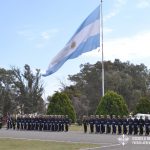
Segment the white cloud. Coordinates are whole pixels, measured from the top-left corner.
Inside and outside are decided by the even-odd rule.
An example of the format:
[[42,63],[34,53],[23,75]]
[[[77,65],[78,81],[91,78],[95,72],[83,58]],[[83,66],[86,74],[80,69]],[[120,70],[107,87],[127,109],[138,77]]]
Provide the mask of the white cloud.
[[104,30],[104,34],[110,33],[114,30],[113,29],[105,27],[102,29]]
[[137,7],[140,8],[144,8],[142,9],[150,7],[150,0],[138,0]]
[[24,30],[18,31],[17,34],[21,36],[26,38],[28,40],[34,40],[35,38],[34,34],[31,30],[25,29]]
[[39,49],[44,47],[46,45],[43,43],[37,43],[35,47]]
[[43,40],[47,40],[55,36],[59,31],[59,30],[54,28],[54,29],[49,30],[41,32],[41,37]]
[[[131,60],[136,59],[143,57],[142,58],[149,56],[150,56],[150,45],[149,41],[150,37],[150,32],[143,32],[131,37],[128,37],[117,39],[112,40],[105,43],[106,45],[106,56],[112,57],[112,53],[114,56],[115,57],[119,57],[124,60],[133,59]],[[112,52],[109,51],[111,50]]]
[[37,30],[33,29],[33,27],[30,29],[29,30],[27,26],[27,30],[25,26],[25,29],[23,29],[17,32],[18,35],[25,38],[27,40],[31,40],[29,41],[34,40],[36,42],[35,47],[38,48],[43,48],[47,42],[49,40],[55,36],[59,31],[59,30],[55,28],[48,30],[40,32],[41,31],[35,31]]
[[[122,61],[126,61],[128,60],[134,63],[144,63],[148,57],[149,59],[150,57],[150,41],[149,43],[150,35],[150,31],[146,32],[138,33],[138,34],[131,37],[127,37],[112,39],[108,41],[104,41],[104,59],[107,60],[113,60],[116,58],[120,59]],[[100,52],[99,54],[97,50],[96,51],[92,51],[88,53],[84,54],[84,57],[96,57],[100,56]]]
[[36,45],[36,48],[42,48],[46,45],[48,41],[54,37],[59,31],[59,30],[55,28],[53,29],[52,29],[45,31],[40,32],[38,35],[41,35],[37,37],[38,41]]
[[47,40],[48,38],[49,40],[49,36],[50,37],[48,32],[42,32],[41,34],[42,38]]
[[105,16],[104,17],[104,21],[105,21],[115,16],[120,12],[121,8],[125,5],[127,0],[115,0],[115,2],[113,8],[110,13]]
[[59,31],[58,29],[54,28],[47,30],[41,32],[34,29],[33,30],[33,26],[32,28],[27,26],[28,27],[25,27],[21,30],[17,32],[17,34],[23,37],[28,40],[34,40],[41,41],[37,43],[36,47],[40,48],[43,47],[45,42],[51,38],[53,38]]

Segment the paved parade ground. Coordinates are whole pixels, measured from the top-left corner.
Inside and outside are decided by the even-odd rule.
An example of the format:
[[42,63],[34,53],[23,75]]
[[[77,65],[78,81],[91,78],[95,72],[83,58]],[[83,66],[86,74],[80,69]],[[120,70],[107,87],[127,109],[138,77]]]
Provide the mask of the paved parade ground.
[[[51,132],[31,131],[21,131],[11,130],[7,130],[3,128],[3,129],[0,130],[0,138],[22,139],[31,140],[49,141],[62,142],[81,143],[86,143],[97,144],[100,146],[93,148],[88,148],[83,150],[93,150],[149,150],[150,148],[150,136],[128,136],[105,134],[88,134],[90,133],[85,134],[81,131],[77,131],[61,132]],[[123,147],[122,143],[125,142],[125,144]]]

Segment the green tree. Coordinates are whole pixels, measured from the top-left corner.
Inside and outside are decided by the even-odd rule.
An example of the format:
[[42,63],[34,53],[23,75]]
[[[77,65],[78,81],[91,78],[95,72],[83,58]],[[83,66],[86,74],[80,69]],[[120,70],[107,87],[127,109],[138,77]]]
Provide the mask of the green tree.
[[0,68],[0,114],[1,112],[4,116],[8,113],[6,112],[14,113],[14,111],[16,107],[15,95],[14,90],[14,86],[12,80],[12,75],[11,77],[12,71],[10,70],[5,70],[4,68]]
[[[108,90],[114,91],[123,96],[128,106],[129,110],[130,111],[134,111],[135,107],[135,104],[139,101],[140,97],[146,96],[150,96],[150,70],[143,64],[135,65],[129,62],[130,61],[125,62],[121,62],[119,59],[115,59],[115,62],[107,61],[104,62],[105,74],[105,91],[110,91]],[[102,66],[101,62],[97,62],[96,64],[91,64],[87,63],[87,64],[80,65],[80,72],[74,75],[69,75],[69,80],[71,81],[72,85],[70,86],[66,86],[62,91],[69,93],[69,96],[73,104],[78,116],[79,116],[80,112],[80,110],[82,110],[82,114],[87,114],[85,115],[93,114],[99,102],[100,97],[102,97],[102,85],[101,87],[102,81],[102,75],[101,77]]]
[[35,73],[33,73],[29,65],[25,65],[24,68],[24,72],[22,73],[20,69],[13,67],[12,66],[11,70],[7,70],[2,68],[0,68],[0,112],[4,115],[8,114],[7,113],[7,112],[12,113],[19,113],[17,112],[26,113],[34,113],[36,112],[41,113],[46,110],[44,110],[44,101],[42,98],[43,90],[44,90],[42,82],[41,84],[41,79],[40,70],[38,69],[36,69]]
[[16,89],[16,100],[20,109],[21,113],[35,113],[35,112],[39,113],[43,113],[44,109],[44,101],[42,97],[43,92],[44,90],[43,85],[41,81],[40,69],[36,69],[35,73],[33,73],[29,65],[26,64],[24,67],[24,72],[22,73],[20,69],[13,67],[12,70],[13,82]]
[[47,113],[47,114],[58,115],[68,115],[70,119],[71,119],[74,123],[76,119],[76,115],[74,109],[68,96],[66,95],[68,94],[56,92],[52,97],[48,97],[48,101],[50,102],[48,106]]
[[96,113],[96,114],[109,115],[122,115],[120,116],[127,115],[128,113],[128,109],[126,104],[122,96],[118,94],[117,93],[112,91],[108,91],[101,99],[97,108]]
[[150,113],[150,100],[148,98],[144,97],[140,98],[139,102],[137,104],[135,109],[135,113],[146,113],[144,114]]

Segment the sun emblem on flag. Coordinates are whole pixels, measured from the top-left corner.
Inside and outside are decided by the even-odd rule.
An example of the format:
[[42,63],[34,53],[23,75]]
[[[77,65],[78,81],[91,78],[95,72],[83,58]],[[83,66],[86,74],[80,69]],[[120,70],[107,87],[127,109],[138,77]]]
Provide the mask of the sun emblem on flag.
[[74,40],[71,44],[71,47],[72,49],[76,47],[76,42]]

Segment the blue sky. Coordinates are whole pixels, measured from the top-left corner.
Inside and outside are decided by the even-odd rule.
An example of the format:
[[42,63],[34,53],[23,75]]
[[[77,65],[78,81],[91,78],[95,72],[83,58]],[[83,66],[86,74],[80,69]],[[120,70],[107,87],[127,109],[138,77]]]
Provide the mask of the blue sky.
[[[0,0],[0,67],[8,69],[13,65],[22,69],[25,64],[29,64],[32,69],[38,68],[43,72],[47,69],[48,65],[52,59],[64,46],[82,22],[99,4],[101,0],[77,0],[73,1],[65,0],[54,0],[56,1],[48,0]],[[115,57],[123,61],[128,61],[138,64],[143,63],[150,68],[150,16],[149,18],[150,10],[150,0],[103,0],[104,30],[104,59],[114,61]],[[70,84],[67,79],[68,75],[77,73],[80,69],[80,65],[88,62],[92,64],[98,61],[101,61],[101,54],[96,49],[75,59],[67,61],[57,72],[50,76],[41,78],[43,79],[45,87],[45,97],[52,94],[61,87],[60,81],[66,84]]]

